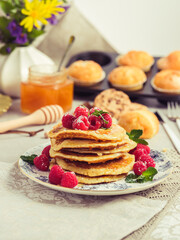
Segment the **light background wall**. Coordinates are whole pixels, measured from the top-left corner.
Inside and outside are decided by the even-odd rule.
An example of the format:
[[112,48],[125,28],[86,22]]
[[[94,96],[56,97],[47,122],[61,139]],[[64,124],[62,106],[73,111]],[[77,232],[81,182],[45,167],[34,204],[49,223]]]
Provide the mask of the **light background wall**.
[[155,56],[165,55],[174,50],[180,50],[180,0],[74,0],[75,4],[81,12],[88,20],[117,51],[123,53],[132,49],[141,50],[145,50]]

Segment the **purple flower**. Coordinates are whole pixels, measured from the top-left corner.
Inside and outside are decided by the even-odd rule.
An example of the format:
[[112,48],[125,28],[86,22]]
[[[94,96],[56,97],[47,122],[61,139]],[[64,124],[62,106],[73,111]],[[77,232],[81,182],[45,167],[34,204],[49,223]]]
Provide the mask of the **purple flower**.
[[7,47],[6,50],[7,53],[10,53],[11,52],[11,48],[9,47]]
[[[70,7],[70,5],[66,5],[65,7],[64,5],[63,7],[65,11],[63,12],[59,12],[59,14],[62,14],[66,12]],[[58,6],[61,7],[62,7],[62,6]]]
[[20,34],[20,35],[16,37],[15,43],[19,44],[23,44],[27,43],[28,39],[27,38],[27,34],[23,33]]
[[47,19],[50,24],[55,25],[59,22],[58,21],[55,15],[53,13],[50,19],[49,17],[48,19]]
[[19,25],[18,26],[14,20],[13,21],[9,23],[7,28],[13,37],[15,37],[19,36],[22,32],[22,29]]

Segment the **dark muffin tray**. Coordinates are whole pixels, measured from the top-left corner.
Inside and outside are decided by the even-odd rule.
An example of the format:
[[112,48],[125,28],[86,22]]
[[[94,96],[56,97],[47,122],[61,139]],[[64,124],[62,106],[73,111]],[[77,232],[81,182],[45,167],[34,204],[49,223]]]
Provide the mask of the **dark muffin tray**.
[[[105,79],[101,82],[89,87],[75,86],[74,90],[76,94],[80,93],[87,94],[97,94],[106,89],[114,87],[108,82],[107,77],[110,71],[116,67],[117,67],[116,61],[115,60],[118,55],[118,53],[114,53],[95,51],[90,51],[86,52],[82,52],[71,57],[67,64],[67,67],[74,62],[78,60],[92,60],[100,64],[104,71],[105,71],[106,75]],[[155,98],[161,101],[176,101],[180,102],[180,95],[174,94],[175,95],[172,94],[160,93],[154,90],[151,85],[151,80],[155,74],[159,71],[157,68],[156,61],[160,58],[156,57],[155,62],[150,71],[146,73],[147,76],[147,80],[142,89],[137,91],[123,91],[126,93],[132,98],[135,97],[140,97]]]

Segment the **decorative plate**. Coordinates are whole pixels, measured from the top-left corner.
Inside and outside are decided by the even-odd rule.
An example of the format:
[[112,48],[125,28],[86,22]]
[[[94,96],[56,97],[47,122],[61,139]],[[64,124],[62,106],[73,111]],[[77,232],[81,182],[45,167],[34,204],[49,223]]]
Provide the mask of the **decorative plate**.
[[3,113],[7,112],[10,107],[12,104],[12,100],[9,96],[0,94],[0,115]]
[[[18,164],[21,172],[29,178],[34,181],[49,188],[60,191],[77,194],[90,195],[119,195],[127,194],[137,192],[150,188],[156,185],[165,180],[167,176],[171,173],[172,169],[172,165],[170,161],[165,158],[164,154],[160,152],[155,150],[151,150],[150,156],[155,160],[156,164],[156,169],[158,170],[158,174],[154,178],[152,182],[140,183],[126,183],[124,179],[115,182],[92,185],[80,184],[72,189],[59,186],[55,185],[49,183],[48,178],[49,172],[45,172],[38,170],[35,166],[23,161],[22,159],[19,159]],[[35,154],[40,155],[42,151],[45,146],[50,145],[48,143],[41,145],[37,146],[26,151],[23,155],[28,155]]]

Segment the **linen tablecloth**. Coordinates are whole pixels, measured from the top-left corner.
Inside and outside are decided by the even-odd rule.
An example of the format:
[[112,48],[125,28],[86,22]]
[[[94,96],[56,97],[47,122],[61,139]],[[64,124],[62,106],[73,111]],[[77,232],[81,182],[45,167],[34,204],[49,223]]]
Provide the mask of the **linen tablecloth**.
[[143,225],[148,221],[165,206],[166,201],[146,199],[147,198],[134,195],[111,197],[81,196],[55,191],[42,186],[30,180],[21,174],[16,164],[1,163],[0,176],[0,191],[1,195],[0,202],[0,227],[1,239],[8,240],[41,239],[58,240],[58,239],[69,240],[80,240],[89,239],[97,240],[101,239],[106,240],[116,240],[120,239]]

